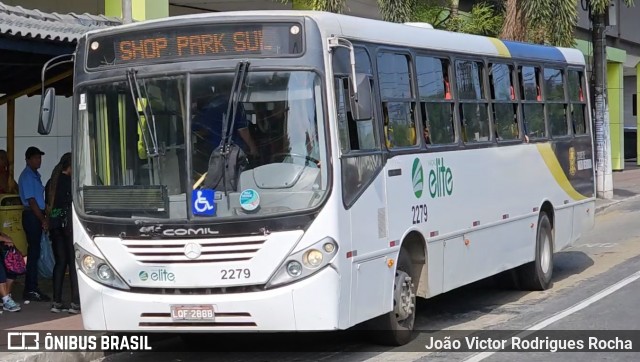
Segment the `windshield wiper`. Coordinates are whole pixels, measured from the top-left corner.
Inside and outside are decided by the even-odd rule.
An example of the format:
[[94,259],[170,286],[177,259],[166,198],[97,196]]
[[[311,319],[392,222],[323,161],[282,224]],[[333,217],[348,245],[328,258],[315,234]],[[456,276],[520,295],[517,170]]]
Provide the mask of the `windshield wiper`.
[[[142,133],[142,137],[147,157],[151,157],[154,158],[160,156],[159,151],[157,138],[155,118],[151,106],[151,102],[146,85],[143,80],[143,87],[141,88],[137,79],[137,70],[133,69],[127,70],[127,79],[132,98],[133,104],[135,108],[139,126]],[[141,104],[142,108],[142,112],[138,108],[138,99],[146,99],[146,104]],[[145,126],[142,121],[142,115],[146,122],[146,133],[150,139],[149,141],[145,135]]]
[[243,85],[246,79],[250,63],[247,61],[240,61],[236,67],[228,104],[227,112],[225,113],[223,121],[222,138],[220,146],[224,165],[222,172],[222,180],[225,187],[225,196],[228,197],[228,190],[226,186],[226,172],[229,150],[232,139],[232,134],[239,102]]

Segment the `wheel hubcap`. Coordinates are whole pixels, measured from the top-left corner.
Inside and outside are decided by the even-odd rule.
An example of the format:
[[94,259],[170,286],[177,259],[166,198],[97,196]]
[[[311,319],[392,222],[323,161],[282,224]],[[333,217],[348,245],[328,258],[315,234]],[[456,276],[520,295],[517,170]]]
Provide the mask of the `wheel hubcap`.
[[401,270],[396,271],[394,298],[394,311],[398,322],[401,322],[411,317],[415,308],[415,295],[413,291],[413,287],[412,278],[405,272]]
[[550,246],[550,242],[548,237],[546,233],[545,234],[543,238],[543,248],[541,258],[541,267],[544,274],[547,274],[550,268],[551,251]]

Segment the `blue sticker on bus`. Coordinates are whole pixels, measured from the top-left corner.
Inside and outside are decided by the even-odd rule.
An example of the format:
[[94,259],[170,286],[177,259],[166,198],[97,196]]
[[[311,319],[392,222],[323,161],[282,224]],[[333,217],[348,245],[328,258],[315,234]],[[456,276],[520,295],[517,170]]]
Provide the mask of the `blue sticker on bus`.
[[253,211],[257,209],[260,203],[260,199],[259,195],[256,190],[250,189],[242,191],[239,201],[242,208],[247,211]]
[[203,189],[199,190],[192,190],[192,202],[193,214],[196,215],[214,216],[216,211],[216,205],[214,201],[215,190],[209,189]]

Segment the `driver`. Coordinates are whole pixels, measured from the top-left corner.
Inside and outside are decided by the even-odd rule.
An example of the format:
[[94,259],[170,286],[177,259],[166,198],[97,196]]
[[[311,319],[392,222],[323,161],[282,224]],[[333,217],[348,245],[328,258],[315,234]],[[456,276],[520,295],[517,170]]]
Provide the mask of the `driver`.
[[259,160],[258,164],[262,165],[274,162],[272,155],[281,154],[285,152],[284,145],[284,135],[286,131],[284,128],[286,116],[288,110],[284,102],[261,102],[259,103],[254,103],[256,119],[256,123],[254,129],[258,140]]

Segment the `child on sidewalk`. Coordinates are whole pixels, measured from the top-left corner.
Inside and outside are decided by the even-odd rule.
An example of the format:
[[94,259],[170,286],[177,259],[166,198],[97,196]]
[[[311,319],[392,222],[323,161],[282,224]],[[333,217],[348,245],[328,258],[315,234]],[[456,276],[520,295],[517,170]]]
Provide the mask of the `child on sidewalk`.
[[[11,294],[11,289],[13,282],[16,278],[16,275],[13,274],[6,270],[4,263],[4,254],[0,253],[1,256],[0,261],[0,297],[2,301],[2,310],[9,312],[16,312],[21,310],[20,305],[13,300]],[[4,244],[7,248],[13,246],[13,241],[9,236],[5,234],[0,232],[0,244]]]

